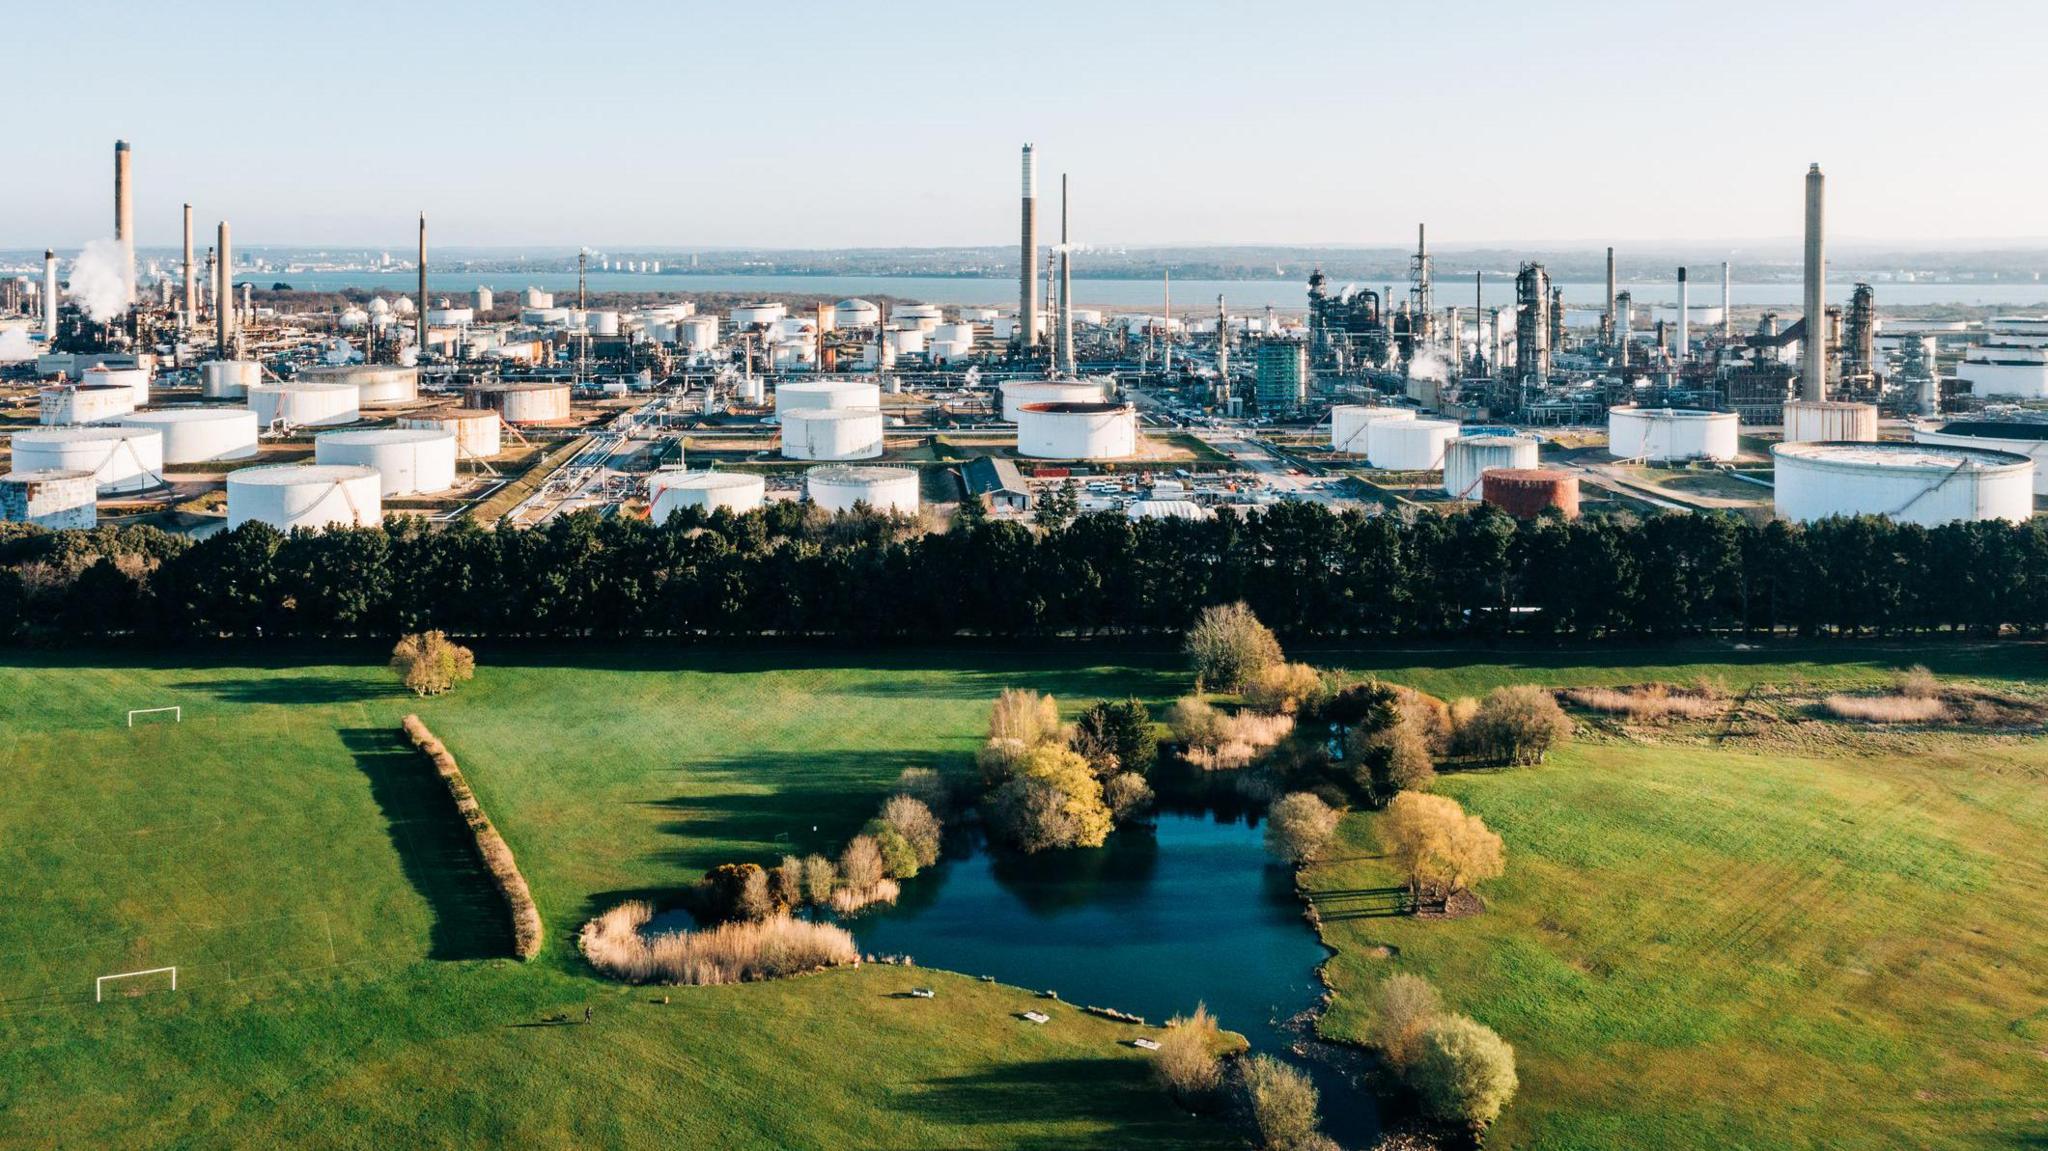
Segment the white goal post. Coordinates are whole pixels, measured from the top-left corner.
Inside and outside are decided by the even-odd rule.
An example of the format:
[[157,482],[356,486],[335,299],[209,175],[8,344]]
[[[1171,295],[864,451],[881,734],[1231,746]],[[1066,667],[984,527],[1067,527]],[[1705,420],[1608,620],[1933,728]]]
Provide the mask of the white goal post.
[[173,722],[182,723],[182,706],[168,706],[139,709],[130,709],[127,713],[127,726],[132,729],[136,717],[140,715],[159,714],[167,712],[173,714]]
[[168,973],[170,977],[170,990],[177,991],[177,966],[169,966],[100,976],[95,979],[95,1002],[103,1002],[103,988],[106,981]]

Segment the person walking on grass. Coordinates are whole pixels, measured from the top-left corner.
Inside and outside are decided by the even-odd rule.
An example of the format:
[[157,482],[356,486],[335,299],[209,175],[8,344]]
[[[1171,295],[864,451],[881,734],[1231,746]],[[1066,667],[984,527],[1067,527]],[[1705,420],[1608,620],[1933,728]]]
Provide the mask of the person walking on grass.
[[584,1023],[588,1024],[592,1022],[593,1010],[591,1006],[586,1005],[584,1017]]

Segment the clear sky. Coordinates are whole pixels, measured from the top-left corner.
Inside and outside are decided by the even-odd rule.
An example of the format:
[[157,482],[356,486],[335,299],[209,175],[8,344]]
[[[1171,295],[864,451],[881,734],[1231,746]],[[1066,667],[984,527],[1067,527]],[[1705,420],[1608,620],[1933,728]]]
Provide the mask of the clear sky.
[[2048,159],[2038,129],[2048,4],[2033,0],[1879,0],[1258,2],[814,3],[530,3],[41,0],[0,11],[9,165],[0,179],[0,246],[74,245],[111,232],[111,145],[120,136],[134,144],[139,242],[173,244],[186,199],[204,228],[226,215],[240,243],[407,245],[419,209],[445,245],[892,246],[1014,243],[1018,144],[1038,143],[1044,217],[1063,168],[1075,181],[1075,238],[1097,243],[1406,243],[1421,219],[1439,244],[1789,238],[1799,230],[1801,176],[1816,159],[1830,175],[1831,234],[1878,241],[2048,237]]

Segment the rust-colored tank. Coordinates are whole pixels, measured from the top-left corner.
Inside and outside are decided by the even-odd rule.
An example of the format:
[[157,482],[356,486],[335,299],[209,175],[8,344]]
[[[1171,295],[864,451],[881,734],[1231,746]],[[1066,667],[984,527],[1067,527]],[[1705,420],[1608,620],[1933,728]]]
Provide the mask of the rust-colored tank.
[[1482,498],[1484,502],[1498,507],[1518,518],[1532,518],[1549,509],[1557,509],[1568,519],[1578,518],[1580,507],[1578,476],[1554,469],[1489,469],[1482,475]]

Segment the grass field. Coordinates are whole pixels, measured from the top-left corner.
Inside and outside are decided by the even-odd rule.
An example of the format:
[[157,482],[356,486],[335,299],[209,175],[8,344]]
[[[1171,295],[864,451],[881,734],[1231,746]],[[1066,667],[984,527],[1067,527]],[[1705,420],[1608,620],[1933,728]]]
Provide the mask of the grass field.
[[[1037,687],[1072,703],[1129,692],[1158,703],[1186,688],[1174,658],[1103,650],[1063,653],[597,653],[571,660],[484,651],[478,680],[441,701],[410,700],[367,660],[282,667],[226,659],[192,666],[84,656],[22,657],[0,667],[0,870],[11,894],[0,913],[0,1145],[898,1147],[1235,1146],[1226,1127],[1181,1116],[1146,1082],[1144,1056],[1116,1043],[1131,1029],[1064,1011],[1045,1029],[1017,1025],[1026,993],[961,978],[875,965],[782,983],[650,993],[590,977],[570,939],[583,918],[623,897],[671,890],[714,862],[833,847],[862,822],[902,767],[966,768],[990,698],[1004,686]],[[1787,754],[1602,740],[1577,745],[1536,770],[1446,776],[1443,785],[1506,835],[1511,868],[1481,917],[1443,924],[1371,917],[1364,891],[1387,885],[1365,816],[1345,825],[1355,851],[1315,873],[1341,994],[1327,1026],[1354,1032],[1356,992],[1393,965],[1423,972],[1519,1048],[1524,1088],[1496,1137],[1501,1146],[2036,1146],[2048,1078],[2048,899],[2042,898],[2048,754],[2032,743],[1965,740],[1914,755]],[[2040,658],[2028,648],[1737,650],[1669,654],[1298,653],[1319,662],[1373,669],[1443,695],[1474,694],[1497,682],[1618,683],[1715,675],[1730,683],[1870,684],[1905,662],[1978,677],[2026,677]],[[414,709],[446,740],[519,859],[548,922],[548,948],[529,966],[498,960],[504,928],[429,770],[395,733]],[[90,1004],[94,975],[177,962],[181,991]],[[127,707],[183,704],[183,725],[122,727]],[[912,983],[935,983],[937,1001],[894,998]],[[591,1027],[544,1022],[594,1005]]]

